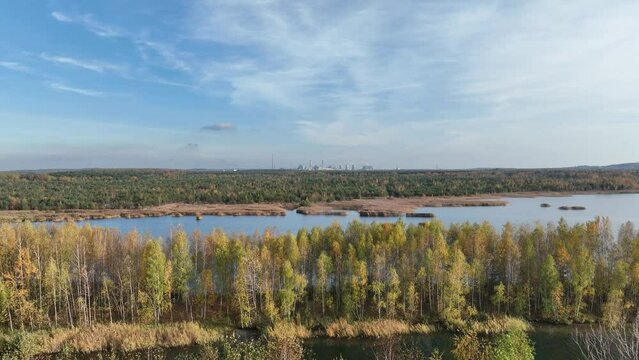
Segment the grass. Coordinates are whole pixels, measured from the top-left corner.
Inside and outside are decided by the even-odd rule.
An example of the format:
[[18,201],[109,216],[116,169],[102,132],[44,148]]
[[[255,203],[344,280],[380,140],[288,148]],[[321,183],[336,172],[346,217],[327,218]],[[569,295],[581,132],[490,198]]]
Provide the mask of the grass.
[[311,331],[302,325],[299,325],[292,322],[284,321],[280,321],[268,327],[265,331],[266,337],[273,339],[296,338],[304,339],[312,337]]
[[27,357],[40,354],[70,353],[89,353],[106,350],[127,352],[162,347],[174,347],[204,344],[219,339],[221,334],[219,330],[202,328],[199,324],[191,322],[182,322],[155,326],[117,323],[108,325],[97,325],[84,328],[58,329],[46,331],[7,333],[0,335],[0,352],[11,351],[20,353]]
[[[0,333],[0,354],[13,354],[15,358],[28,358],[42,354],[86,354],[104,351],[128,353],[142,350],[210,344],[220,340],[227,327],[220,325],[204,327],[195,322],[181,322],[155,326],[147,325],[116,323],[80,328],[45,330],[26,332]],[[414,324],[405,321],[386,319],[350,322],[344,319],[339,319],[325,326],[325,334],[331,338],[388,338],[399,335],[414,334],[429,334],[436,330],[434,326],[421,323]],[[490,335],[518,331],[529,331],[532,327],[526,320],[504,316],[502,317],[491,317],[485,320],[467,322],[463,332]],[[281,345],[287,349],[292,346],[289,342],[309,338],[318,334],[301,325],[292,322],[280,321],[263,330],[271,347]]]
[[365,321],[361,321],[350,323],[344,319],[339,319],[326,326],[326,333],[328,337],[335,338],[349,338],[360,337],[383,338],[390,337],[395,335],[412,334],[428,334],[435,330],[435,327],[425,324],[413,324],[403,321],[387,319]]

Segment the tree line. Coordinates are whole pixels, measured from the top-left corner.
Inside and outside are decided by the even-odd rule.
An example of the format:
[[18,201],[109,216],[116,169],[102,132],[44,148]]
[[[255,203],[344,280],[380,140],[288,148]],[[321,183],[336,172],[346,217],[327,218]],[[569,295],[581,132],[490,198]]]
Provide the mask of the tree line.
[[284,319],[311,327],[320,326],[332,320],[400,319],[409,322],[438,322],[450,328],[463,328],[468,320],[488,314],[510,314],[536,321],[564,323],[602,320],[607,323],[618,322],[635,309],[639,294],[639,235],[630,222],[622,226],[615,237],[607,219],[598,218],[572,227],[562,220],[558,224],[508,225],[496,230],[489,223],[444,225],[437,220],[419,225],[406,225],[401,222],[364,224],[355,221],[343,229],[338,223],[331,226],[278,235],[267,230],[262,234],[229,236],[219,229],[203,234],[196,231],[189,235],[178,229],[165,241],[135,232],[121,234],[116,230],[69,223],[59,226],[35,226],[30,223],[0,225],[0,324],[7,329],[30,329],[80,326],[111,322],[156,323],[183,320],[206,321],[223,320],[237,327],[258,327]]
[[639,171],[574,170],[483,170],[461,171],[370,171],[350,172],[328,171],[251,171],[226,172],[161,170],[94,170],[63,172],[0,173],[0,210],[39,210],[136,208],[176,202],[195,203],[251,203],[282,202],[295,204],[374,197],[447,196],[533,191],[624,191],[639,190]]

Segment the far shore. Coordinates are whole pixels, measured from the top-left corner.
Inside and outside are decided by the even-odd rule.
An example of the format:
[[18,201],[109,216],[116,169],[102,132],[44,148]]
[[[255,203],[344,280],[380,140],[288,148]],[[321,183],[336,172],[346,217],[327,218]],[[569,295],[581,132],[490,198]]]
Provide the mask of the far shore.
[[394,217],[409,214],[415,216],[431,217],[426,213],[415,212],[420,207],[465,207],[504,206],[508,204],[503,198],[565,197],[574,195],[597,194],[614,194],[637,193],[625,191],[585,191],[583,192],[523,192],[488,194],[465,196],[430,196],[399,198],[369,198],[316,203],[305,206],[299,206],[295,204],[277,203],[247,204],[196,204],[174,203],[151,207],[135,209],[76,209],[48,211],[32,210],[0,210],[0,221],[12,222],[27,221],[43,222],[48,221],[76,221],[121,218],[136,218],[170,216],[194,216],[198,217],[209,216],[285,216],[288,210],[295,210],[302,215],[322,215],[345,216],[351,211],[357,211],[362,216]]

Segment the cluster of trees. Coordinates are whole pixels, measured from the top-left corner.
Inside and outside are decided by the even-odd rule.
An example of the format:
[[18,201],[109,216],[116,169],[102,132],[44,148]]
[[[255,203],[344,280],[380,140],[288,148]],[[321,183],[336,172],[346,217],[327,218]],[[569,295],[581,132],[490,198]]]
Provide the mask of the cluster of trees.
[[68,223],[60,226],[34,226],[29,223],[0,225],[0,323],[7,328],[27,329],[115,322],[161,322],[175,320],[198,320],[227,319],[240,327],[254,327],[285,319],[311,327],[339,318],[354,320],[386,318],[417,322],[439,321],[453,328],[463,327],[466,321],[482,314],[511,314],[535,320],[563,323],[601,318],[608,323],[615,323],[634,310],[639,296],[639,235],[630,222],[620,228],[616,242],[607,219],[598,218],[588,223],[570,226],[561,220],[558,224],[513,226],[508,224],[498,231],[488,223],[451,225],[447,228],[439,221],[407,226],[401,222],[365,224],[354,222],[344,229],[338,223],[323,229],[300,230],[297,234],[275,235],[268,231],[263,234],[227,236],[221,229],[205,235],[195,231],[191,236],[178,229],[165,241],[135,233],[121,234],[115,229],[95,228]]
[[464,171],[373,171],[351,172],[324,171],[310,172],[278,171],[203,172],[199,171],[138,170],[92,170],[88,171],[37,173],[0,173],[0,210],[50,210],[73,209],[135,208],[176,202],[197,203],[253,203],[274,202],[301,203],[387,196],[398,197],[483,194],[524,191],[604,191],[639,190],[639,171],[571,170],[486,170]]

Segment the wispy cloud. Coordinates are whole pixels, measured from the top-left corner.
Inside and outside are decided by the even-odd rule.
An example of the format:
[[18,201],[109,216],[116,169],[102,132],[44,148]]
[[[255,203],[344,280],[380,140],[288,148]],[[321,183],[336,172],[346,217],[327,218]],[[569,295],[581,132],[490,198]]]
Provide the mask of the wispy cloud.
[[58,11],[55,11],[50,14],[53,18],[60,22],[71,23],[77,23],[83,25],[90,31],[101,37],[122,37],[126,35],[124,31],[118,28],[95,20],[93,14],[72,15],[63,13]]
[[96,90],[69,86],[61,83],[51,82],[46,84],[53,89],[59,91],[69,92],[85,96],[94,97],[102,97],[106,95],[104,92]]
[[192,70],[187,60],[188,54],[178,50],[173,45],[159,41],[151,40],[145,32],[137,32],[115,26],[96,20],[93,14],[72,15],[66,14],[59,11],[55,11],[50,14],[53,18],[61,22],[78,24],[84,27],[89,31],[101,37],[114,38],[123,38],[129,40],[140,52],[143,56],[148,58],[148,53],[151,52],[160,58],[164,66],[183,72],[188,72]]
[[18,62],[8,61],[0,61],[0,67],[13,71],[19,72],[23,72],[28,73],[32,71],[33,70],[29,67],[23,64]]
[[231,131],[236,130],[236,126],[234,124],[224,122],[226,123],[218,123],[206,126],[204,126],[200,129],[207,131],[219,132],[224,131]]
[[166,65],[173,69],[185,72],[191,72],[192,67],[186,59],[189,56],[177,50],[174,46],[156,41],[151,41],[142,37],[136,37],[132,39],[141,53],[145,54],[149,51],[154,52],[162,58]]
[[[250,48],[251,52],[224,62],[218,61],[209,66],[210,79],[229,83],[231,100],[238,106],[266,105],[286,114],[306,140],[323,145],[353,143],[368,145],[367,139],[390,133],[397,134],[396,144],[409,135],[412,123],[424,123],[424,131],[432,121],[446,119],[450,125],[470,119],[482,119],[486,127],[493,123],[523,123],[526,129],[541,121],[548,125],[558,121],[575,125],[591,124],[622,116],[616,109],[624,109],[625,114],[638,114],[639,80],[639,48],[634,45],[639,28],[639,3],[631,1],[568,3],[541,0],[515,4],[502,2],[463,2],[457,3],[408,1],[397,5],[382,1],[351,2],[347,5],[330,1],[320,6],[313,2],[251,1],[204,1],[197,2],[189,20],[192,38],[239,49]],[[242,68],[234,67],[238,62],[252,65]],[[348,138],[347,133],[355,134],[355,140]]]
[[47,61],[58,64],[81,68],[83,69],[101,73],[109,72],[120,73],[120,74],[125,73],[127,69],[126,66],[104,62],[92,60],[82,60],[70,57],[62,56],[48,55],[50,54],[42,53],[41,58]]

